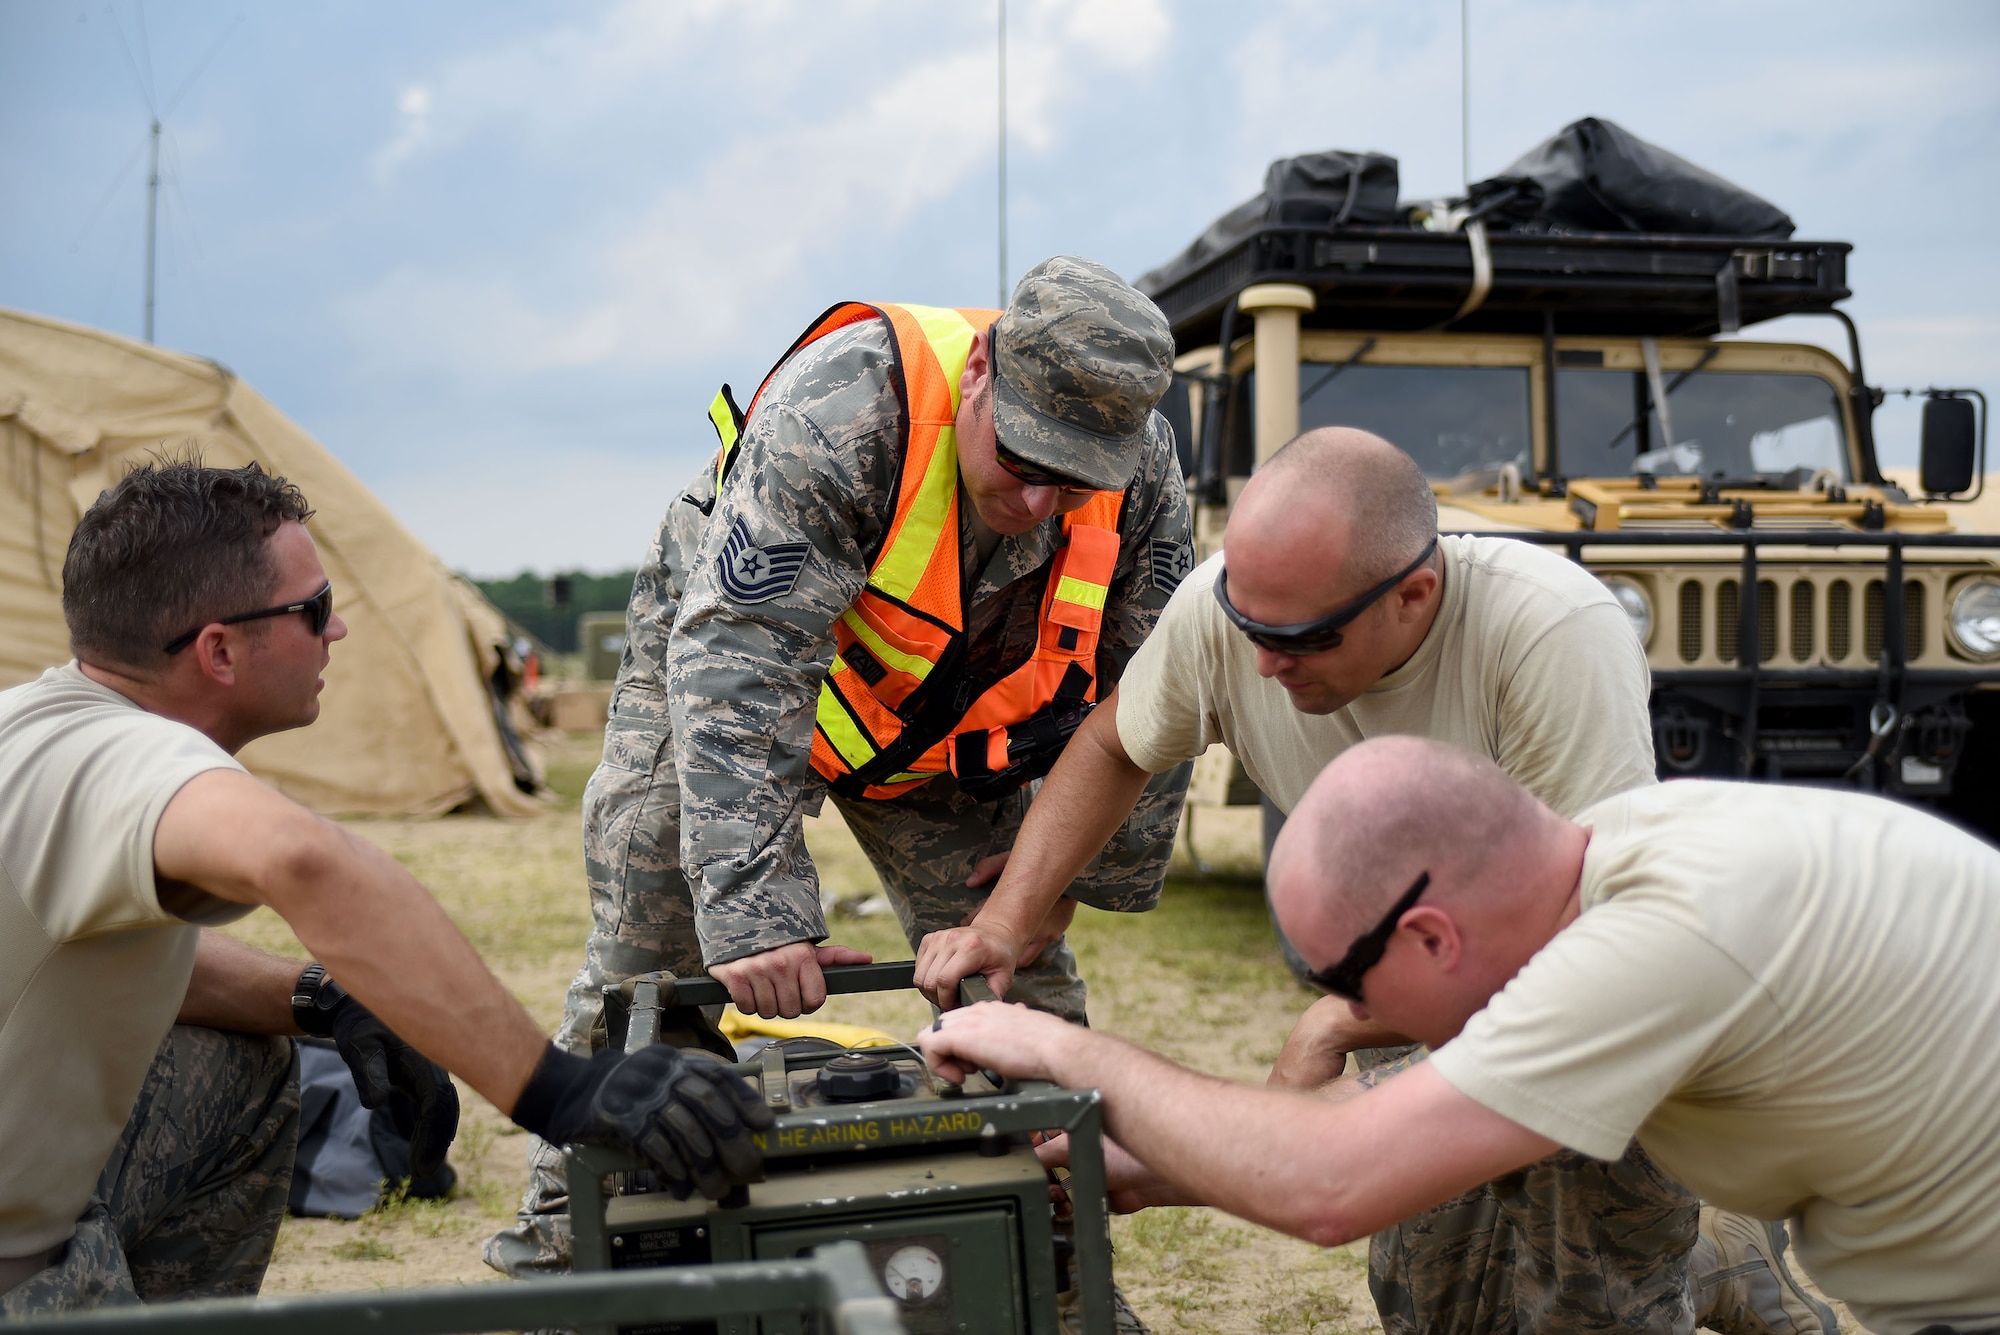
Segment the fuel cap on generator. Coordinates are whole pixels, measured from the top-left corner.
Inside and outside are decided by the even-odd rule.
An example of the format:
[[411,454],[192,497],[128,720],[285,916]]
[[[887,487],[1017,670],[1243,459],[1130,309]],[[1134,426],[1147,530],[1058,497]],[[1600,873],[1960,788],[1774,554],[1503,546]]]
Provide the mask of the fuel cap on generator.
[[818,1092],[831,1102],[859,1102],[891,1096],[901,1092],[901,1079],[894,1065],[885,1055],[856,1052],[849,1052],[830,1060],[822,1066],[816,1078]]

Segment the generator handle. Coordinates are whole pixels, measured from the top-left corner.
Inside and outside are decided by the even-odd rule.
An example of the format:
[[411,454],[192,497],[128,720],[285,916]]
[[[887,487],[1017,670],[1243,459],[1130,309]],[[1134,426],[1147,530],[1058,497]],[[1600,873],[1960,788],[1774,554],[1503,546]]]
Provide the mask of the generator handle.
[[[822,970],[828,996],[914,989],[914,960],[827,967]],[[674,980],[673,1004],[694,1006],[723,1005],[730,1002],[729,993],[721,982],[708,976]],[[960,982],[961,1003],[968,1005],[997,999],[983,975],[974,974]]]
[[[827,967],[822,970],[828,996],[868,992],[903,990],[914,988],[914,960]],[[709,977],[675,979],[673,1000],[676,1005],[707,1006],[728,1004],[731,999],[727,989],[720,981]]]

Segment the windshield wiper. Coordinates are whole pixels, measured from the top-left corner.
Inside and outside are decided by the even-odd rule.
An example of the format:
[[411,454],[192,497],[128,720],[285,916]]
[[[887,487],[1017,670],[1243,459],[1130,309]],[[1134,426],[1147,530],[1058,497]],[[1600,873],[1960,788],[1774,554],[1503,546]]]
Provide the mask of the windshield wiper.
[[[1694,375],[1704,369],[1720,350],[1720,344],[1711,344],[1694,366],[1678,374],[1665,388],[1665,395],[1669,397]],[[1607,452],[1615,448],[1639,427],[1646,414],[1642,411],[1634,416],[1623,429],[1611,438],[1603,448]],[[1654,405],[1649,402],[1648,409],[1653,409]]]
[[1359,348],[1344,361],[1329,368],[1326,372],[1312,387],[1301,394],[1300,399],[1301,408],[1341,374],[1361,361],[1376,345],[1377,341],[1373,336],[1363,342]]

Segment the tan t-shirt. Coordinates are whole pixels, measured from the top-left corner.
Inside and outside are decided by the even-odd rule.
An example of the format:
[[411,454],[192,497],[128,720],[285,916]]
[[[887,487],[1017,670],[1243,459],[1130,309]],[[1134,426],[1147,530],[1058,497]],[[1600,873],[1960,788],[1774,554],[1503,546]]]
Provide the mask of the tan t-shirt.
[[1431,1063],[1459,1091],[1522,1125],[1595,1157],[1617,1158],[1633,1135],[1669,1173],[1715,1205],[1766,1218],[1790,1217],[1800,1258],[1819,1283],[1875,1332],[1906,1335],[1933,1321],[1971,1328],[2000,1326],[2000,850],[1923,812],[1855,793],[1681,780],[1612,798],[1582,814],[1592,833],[1581,877],[1581,912]]
[[189,726],[147,713],[130,700],[90,680],[72,663],[0,694],[0,1148],[0,1258],[26,1256],[67,1241],[129,1116],[147,1070],[182,1004],[191,972],[199,923],[226,921],[248,911],[202,895],[172,914],[158,900],[152,852],[155,827],[170,799],[190,778],[212,769],[243,767],[206,737]]
[[1555,810],[1570,816],[1605,796],[1654,782],[1648,665],[1627,618],[1601,583],[1566,559],[1521,541],[1447,536],[1439,542],[1445,558],[1445,589],[1437,618],[1414,656],[1351,704],[1327,716],[1296,711],[1282,685],[1257,675],[1256,650],[1226,619],[1212,592],[1222,557],[1203,562],[1180,586],[1120,682],[1116,721],[1121,742],[1135,763],[1154,773],[1198,756],[1214,743],[1226,745],[1260,789],[1287,813],[1332,758],[1371,736],[1420,735],[1456,744],[1489,757]]

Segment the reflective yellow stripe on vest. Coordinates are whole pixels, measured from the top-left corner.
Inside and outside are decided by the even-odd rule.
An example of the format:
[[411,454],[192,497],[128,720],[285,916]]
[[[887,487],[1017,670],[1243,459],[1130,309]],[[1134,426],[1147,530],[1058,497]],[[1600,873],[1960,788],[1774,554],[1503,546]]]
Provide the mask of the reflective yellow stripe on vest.
[[[823,687],[819,693],[816,705],[816,724],[850,767],[857,768],[875,755],[874,748],[833,693]],[[828,680],[850,670],[836,655],[828,675]]]
[[[893,598],[907,602],[922,579],[943,529],[958,483],[955,424],[940,424],[937,442],[926,469],[915,507],[904,521],[891,547],[880,555],[868,582]],[[960,402],[960,379],[977,331],[955,309],[904,305],[924,331],[944,373],[954,417]],[[856,627],[857,619],[849,616],[848,625]]]
[[1054,595],[1056,599],[1095,610],[1102,610],[1108,597],[1108,587],[1065,575],[1059,581]]
[[728,460],[738,441],[738,433],[726,389],[718,391],[708,410],[708,415],[717,432],[721,443],[716,462],[716,490],[720,492],[726,471]]
[[907,653],[889,644],[862,618],[851,610],[841,617],[851,631],[876,657],[889,666],[909,674],[920,681],[926,678],[934,665],[930,659]]

